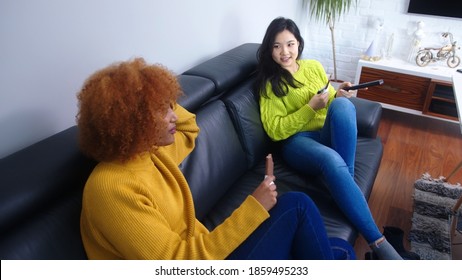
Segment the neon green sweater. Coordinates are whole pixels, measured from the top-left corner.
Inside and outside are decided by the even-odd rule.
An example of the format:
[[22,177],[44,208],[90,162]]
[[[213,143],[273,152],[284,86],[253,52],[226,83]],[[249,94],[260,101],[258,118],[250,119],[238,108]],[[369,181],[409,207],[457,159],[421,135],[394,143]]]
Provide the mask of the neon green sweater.
[[298,60],[299,70],[293,75],[295,79],[305,85],[298,88],[289,87],[289,91],[287,95],[282,97],[278,97],[273,93],[272,88],[268,81],[267,88],[268,98],[261,96],[259,101],[260,107],[261,118],[265,131],[272,140],[277,141],[283,140],[301,131],[315,131],[321,129],[324,124],[327,112],[327,108],[335,97],[335,90],[330,84],[328,89],[330,97],[327,107],[316,111],[311,108],[308,104],[313,95],[317,94],[318,90],[324,87],[328,80],[323,66],[317,61],[313,60]]
[[195,217],[193,201],[188,184],[177,165],[193,150],[199,130],[195,122],[195,116],[178,105],[176,111],[178,118],[174,144],[160,148],[154,153],[145,153],[126,163],[114,162],[103,162],[98,164],[90,175],[84,189],[81,217],[81,234],[87,256],[92,259],[224,259],[250,235],[270,214],[250,195],[226,221],[210,232]]

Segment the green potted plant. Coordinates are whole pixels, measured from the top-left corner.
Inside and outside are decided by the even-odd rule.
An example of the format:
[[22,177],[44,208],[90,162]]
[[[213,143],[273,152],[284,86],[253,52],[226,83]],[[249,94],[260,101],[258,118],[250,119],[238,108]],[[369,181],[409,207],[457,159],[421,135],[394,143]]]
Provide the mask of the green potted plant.
[[334,81],[338,81],[337,76],[336,54],[335,47],[335,38],[334,34],[335,24],[338,20],[343,14],[348,12],[353,3],[356,7],[358,0],[301,0],[303,10],[309,10],[310,15],[317,21],[325,22],[328,26],[330,30],[331,34],[332,52],[333,56],[334,72]]

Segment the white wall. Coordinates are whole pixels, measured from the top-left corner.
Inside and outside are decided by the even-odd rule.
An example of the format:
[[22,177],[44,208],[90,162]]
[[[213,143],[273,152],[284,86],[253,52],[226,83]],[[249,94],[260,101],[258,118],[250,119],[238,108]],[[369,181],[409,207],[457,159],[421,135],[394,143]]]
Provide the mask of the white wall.
[[178,74],[205,60],[244,43],[261,41],[267,26],[273,18],[279,16],[294,17],[297,0],[282,1],[274,0],[229,0],[225,1],[209,0],[129,0],[0,0],[0,158],[75,124],[75,117],[77,110],[76,94],[87,76],[96,70],[113,62],[140,56],[153,63],[161,63]]
[[[324,25],[303,18],[304,12],[298,9],[300,0],[195,0],[129,0],[0,0],[0,158],[75,124],[75,115],[77,111],[76,94],[87,76],[110,63],[142,55],[149,62],[163,64],[178,74],[197,64],[243,43],[252,42],[260,43],[269,22],[278,15],[293,18],[302,30],[306,44],[304,57],[317,59],[332,73],[332,61],[329,29]],[[338,78],[353,81],[358,60],[374,38],[375,30],[371,25],[377,17],[383,20],[382,42],[394,32],[393,57],[406,58],[411,38],[418,21],[425,21],[425,44],[434,43],[441,32],[451,31],[455,39],[462,43],[462,20],[428,16],[408,15],[406,11],[408,0],[359,0],[359,6],[341,19],[336,26]]]
[[[374,24],[378,19],[384,23],[377,41],[379,48],[385,49],[389,38],[393,34],[393,46],[391,54],[393,58],[407,60],[411,47],[411,43],[419,21],[423,21],[425,25],[424,29],[425,35],[422,41],[422,47],[442,47],[446,42],[441,40],[441,33],[446,32],[452,33],[459,46],[462,46],[462,19],[408,14],[407,9],[409,0],[359,0],[356,9],[351,9],[349,13],[340,18],[335,27],[335,31],[337,62],[337,73],[339,80],[354,81],[357,63],[362,54],[366,51],[377,33]],[[304,57],[317,59],[323,64],[329,73],[333,73],[332,50],[331,46],[330,31],[326,24],[319,23],[309,20],[305,20],[300,25],[305,26],[304,33],[304,38],[306,42]],[[439,62],[438,65],[446,65],[445,62]],[[462,49],[458,53],[462,59]],[[408,63],[416,65],[414,61]]]

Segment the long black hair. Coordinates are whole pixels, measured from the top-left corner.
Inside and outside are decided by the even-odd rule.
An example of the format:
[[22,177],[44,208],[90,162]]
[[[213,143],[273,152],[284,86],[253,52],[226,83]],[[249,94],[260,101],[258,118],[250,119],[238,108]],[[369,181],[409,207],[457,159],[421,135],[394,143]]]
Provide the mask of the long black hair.
[[282,17],[278,17],[271,22],[267,29],[261,45],[258,50],[257,55],[258,62],[257,69],[257,75],[255,85],[255,92],[267,97],[266,86],[268,81],[271,83],[272,89],[275,95],[279,97],[286,95],[289,87],[300,87],[302,84],[294,79],[291,73],[275,62],[272,57],[273,48],[277,34],[285,30],[287,30],[293,34],[299,43],[298,52],[298,57],[295,59],[299,59],[304,49],[304,41],[297,26],[293,20]]

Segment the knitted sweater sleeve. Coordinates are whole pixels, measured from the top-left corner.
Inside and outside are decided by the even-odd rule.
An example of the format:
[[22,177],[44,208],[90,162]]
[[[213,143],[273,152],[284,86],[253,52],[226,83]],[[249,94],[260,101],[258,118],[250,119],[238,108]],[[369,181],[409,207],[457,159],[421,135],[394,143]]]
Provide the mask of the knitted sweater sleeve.
[[173,144],[167,146],[159,147],[160,150],[164,150],[168,154],[169,154],[176,163],[179,164],[184,160],[189,153],[191,153],[195,146],[195,139],[198,137],[200,130],[196,123],[196,116],[188,111],[184,108],[178,104],[176,104],[174,112],[175,112],[178,118],[176,123],[176,127],[177,133],[175,133],[175,140]]

